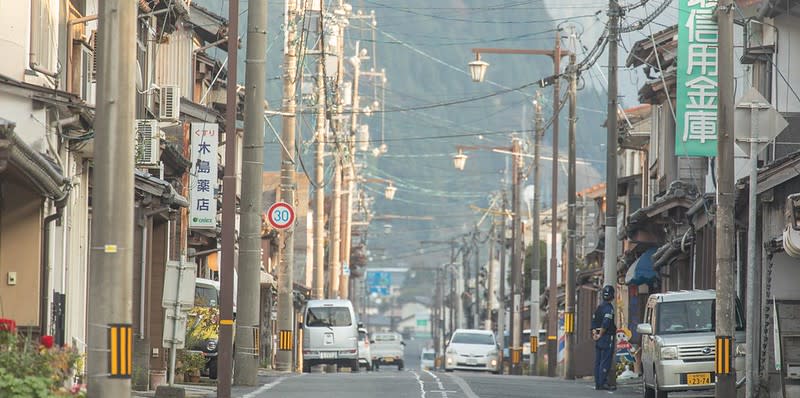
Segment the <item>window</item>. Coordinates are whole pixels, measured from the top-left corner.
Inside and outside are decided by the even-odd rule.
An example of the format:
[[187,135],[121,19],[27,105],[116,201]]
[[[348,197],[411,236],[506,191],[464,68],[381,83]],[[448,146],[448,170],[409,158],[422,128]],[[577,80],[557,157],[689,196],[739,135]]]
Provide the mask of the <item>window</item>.
[[[670,302],[660,303],[657,310],[658,314],[657,334],[695,333],[698,332],[713,332],[715,329],[715,300],[711,299],[704,300],[696,300],[676,302]],[[740,312],[737,305],[736,312],[736,330],[743,330],[743,324]]]
[[216,307],[219,299],[218,292],[216,288],[212,286],[206,286],[197,284],[195,290],[195,306],[208,307]]
[[58,44],[58,38],[57,34],[59,9],[59,2],[55,0],[33,0],[31,3],[31,40],[30,47],[31,53],[35,55],[30,61],[47,70],[52,71],[56,71]]
[[315,307],[313,308],[309,308],[306,315],[306,325],[309,327],[339,327],[350,326],[352,325],[352,321],[349,308],[345,307]]
[[422,359],[425,360],[435,360],[435,353],[431,352],[427,352],[422,354]]
[[495,345],[495,342],[493,336],[489,334],[477,333],[456,333],[450,343],[468,344]]
[[363,331],[359,331],[359,341],[367,341],[367,333]]

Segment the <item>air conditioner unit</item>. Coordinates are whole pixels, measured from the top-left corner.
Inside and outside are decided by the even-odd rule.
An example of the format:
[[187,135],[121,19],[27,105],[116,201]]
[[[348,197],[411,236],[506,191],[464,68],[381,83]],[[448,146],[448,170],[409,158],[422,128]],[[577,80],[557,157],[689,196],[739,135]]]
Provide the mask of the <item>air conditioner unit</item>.
[[152,119],[137,119],[135,128],[136,134],[136,148],[135,161],[137,166],[158,166],[160,159],[160,131],[158,125],[158,120]]
[[177,86],[164,86],[160,88],[159,119],[160,121],[178,121],[180,113],[180,88]]

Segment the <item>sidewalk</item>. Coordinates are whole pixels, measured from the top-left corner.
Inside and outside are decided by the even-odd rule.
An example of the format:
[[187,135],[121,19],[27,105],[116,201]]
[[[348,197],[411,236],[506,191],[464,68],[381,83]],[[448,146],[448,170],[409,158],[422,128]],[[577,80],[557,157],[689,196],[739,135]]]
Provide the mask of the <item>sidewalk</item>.
[[[248,387],[232,387],[231,397],[242,397],[258,389],[263,385],[271,383],[281,377],[291,377],[298,374],[270,371],[261,368],[258,373],[258,386]],[[216,384],[212,385],[196,384],[182,384],[178,383],[176,386],[184,388],[186,394],[186,398],[216,398]],[[131,396],[137,398],[144,397],[155,398],[155,391],[134,391]]]

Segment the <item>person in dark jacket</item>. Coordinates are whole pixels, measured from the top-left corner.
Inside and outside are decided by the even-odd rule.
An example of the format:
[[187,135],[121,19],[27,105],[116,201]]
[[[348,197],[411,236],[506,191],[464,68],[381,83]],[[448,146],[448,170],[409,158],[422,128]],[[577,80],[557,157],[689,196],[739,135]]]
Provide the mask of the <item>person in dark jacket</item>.
[[616,328],[614,320],[614,309],[612,303],[614,299],[615,293],[613,286],[608,285],[603,287],[602,292],[602,301],[598,306],[593,315],[592,320],[592,337],[595,342],[595,364],[594,373],[596,390],[616,390],[614,386],[609,385],[608,377],[612,367],[614,355],[614,336],[616,332]]

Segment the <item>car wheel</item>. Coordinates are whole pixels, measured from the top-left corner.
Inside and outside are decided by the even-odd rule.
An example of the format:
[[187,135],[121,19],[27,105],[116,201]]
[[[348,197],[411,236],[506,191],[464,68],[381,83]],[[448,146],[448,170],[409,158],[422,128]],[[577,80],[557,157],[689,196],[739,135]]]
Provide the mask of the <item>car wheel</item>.
[[310,361],[304,361],[303,364],[303,370],[302,368],[303,373],[310,373],[311,371],[311,366],[312,366]]
[[647,386],[644,381],[642,382],[643,388],[643,397],[646,398],[655,398],[655,391],[654,389]]
[[448,372],[453,372],[453,369],[449,369],[445,368],[445,371]]
[[208,364],[209,374],[209,378],[213,380],[217,380],[218,370],[217,358],[213,358],[211,359],[210,359]]
[[378,362],[374,362],[372,366],[372,370],[374,371],[378,371],[379,369],[379,364]]
[[351,373],[358,373],[360,370],[360,365],[358,359],[356,359],[352,361],[350,366],[351,370]]
[[398,371],[402,371],[404,368],[404,363],[405,362],[401,361],[399,362],[398,363]]

